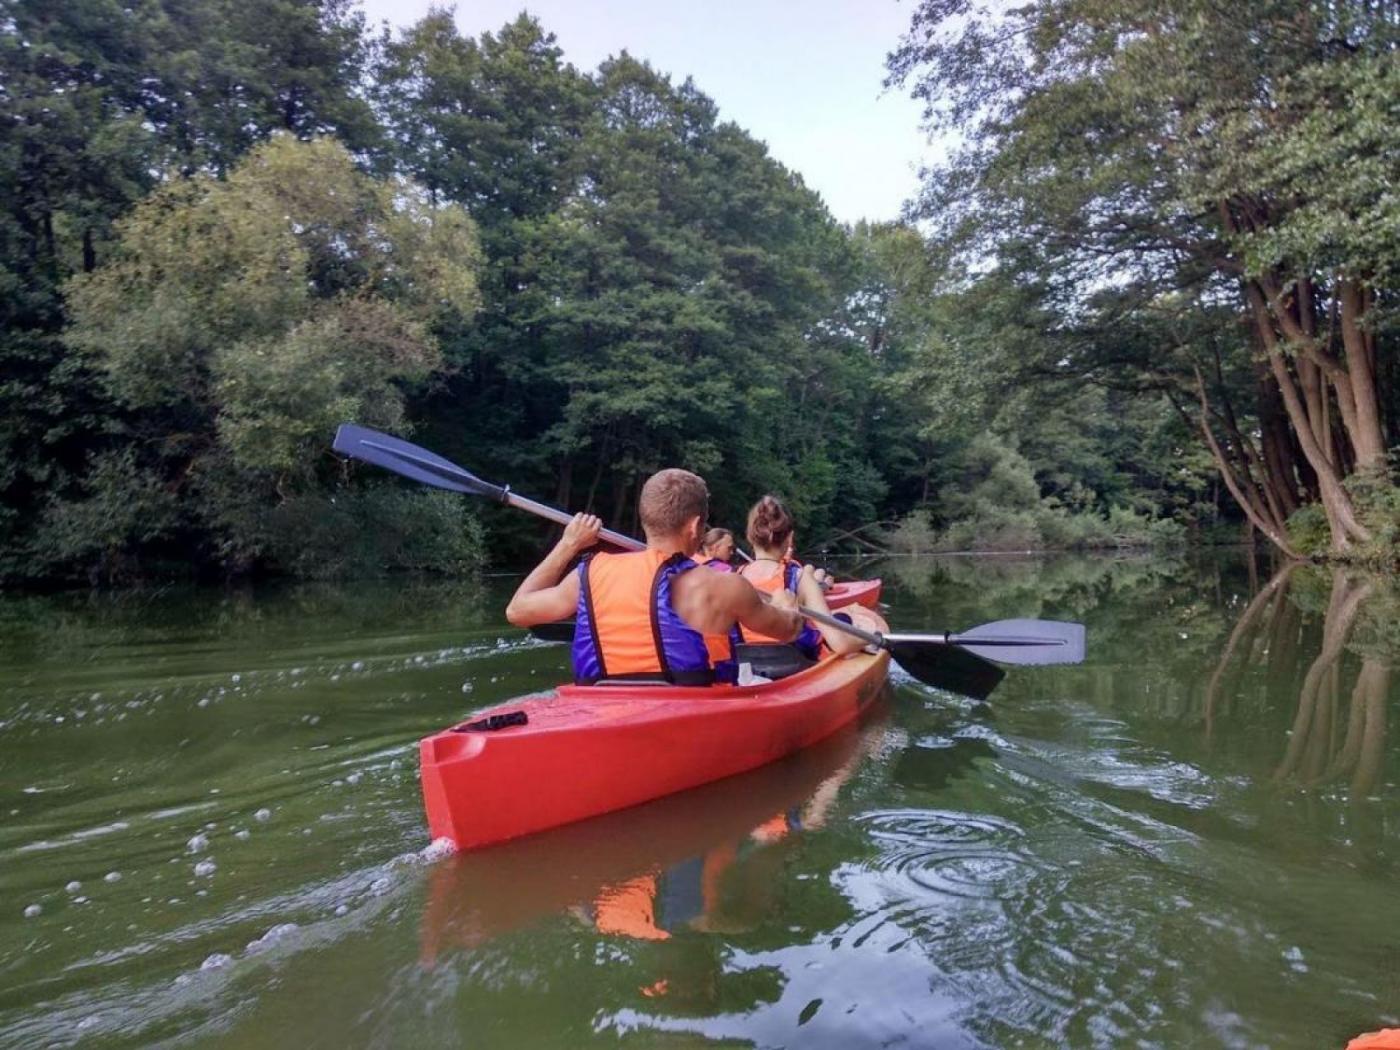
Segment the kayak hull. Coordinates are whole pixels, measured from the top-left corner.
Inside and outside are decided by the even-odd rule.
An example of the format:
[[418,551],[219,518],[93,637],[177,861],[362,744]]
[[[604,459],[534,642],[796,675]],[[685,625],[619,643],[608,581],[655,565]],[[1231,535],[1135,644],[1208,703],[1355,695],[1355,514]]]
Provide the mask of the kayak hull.
[[882,587],[882,579],[838,581],[824,595],[829,608],[834,610],[854,605],[860,605],[872,610],[877,609]]
[[[421,781],[430,835],[452,841],[459,850],[479,848],[628,807],[753,769],[820,741],[850,723],[877,697],[887,677],[889,654],[883,651],[831,658],[781,681],[753,686],[673,687],[649,685],[569,686],[474,714],[470,723],[522,711],[528,721],[493,730],[473,730],[462,724],[420,741]],[[861,606],[849,606],[855,623],[872,630],[886,631],[883,619]]]

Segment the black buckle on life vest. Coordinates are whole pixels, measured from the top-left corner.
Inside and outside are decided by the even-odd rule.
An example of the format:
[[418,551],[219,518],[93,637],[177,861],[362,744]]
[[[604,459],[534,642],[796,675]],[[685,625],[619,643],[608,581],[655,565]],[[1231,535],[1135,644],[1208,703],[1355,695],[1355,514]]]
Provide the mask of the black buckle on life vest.
[[489,716],[488,717],[453,727],[451,731],[456,732],[492,732],[529,723],[526,711],[518,710]]

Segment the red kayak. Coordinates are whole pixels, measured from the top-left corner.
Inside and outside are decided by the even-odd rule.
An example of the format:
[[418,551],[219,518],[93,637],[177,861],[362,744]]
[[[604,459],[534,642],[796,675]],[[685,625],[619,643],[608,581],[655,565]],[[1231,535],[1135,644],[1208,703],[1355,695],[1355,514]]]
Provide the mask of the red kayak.
[[[886,677],[890,655],[884,651],[830,657],[803,671],[775,682],[748,686],[675,687],[651,685],[562,686],[551,692],[479,712],[469,721],[420,741],[421,781],[431,837],[451,840],[458,849],[478,848],[628,807],[759,767],[823,739],[852,722],[880,692]],[[859,627],[882,632],[888,629],[879,615],[857,604],[845,607]]]
[[826,592],[825,598],[829,608],[838,609],[857,604],[873,610],[877,608],[882,586],[881,578],[869,580],[858,580],[837,582]]
[[471,948],[542,918],[605,898],[639,877],[647,877],[741,842],[776,841],[770,832],[775,823],[784,829],[783,837],[820,826],[838,790],[882,739],[885,726],[876,703],[865,717],[780,761],[691,790],[484,850],[459,854],[432,866],[421,931],[421,959],[429,965],[450,948]]

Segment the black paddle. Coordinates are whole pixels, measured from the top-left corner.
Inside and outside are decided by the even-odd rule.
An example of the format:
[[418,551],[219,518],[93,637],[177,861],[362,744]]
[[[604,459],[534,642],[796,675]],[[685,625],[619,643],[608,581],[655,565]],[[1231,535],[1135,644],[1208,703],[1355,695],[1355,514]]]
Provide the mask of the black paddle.
[[[1037,665],[1080,662],[1084,655],[1084,628],[1080,624],[1026,619],[995,622],[958,634],[881,634],[865,630],[812,609],[799,607],[801,615],[852,635],[876,647],[887,649],[897,663],[915,678],[930,685],[984,700],[1005,674],[987,658],[1010,664]],[[339,426],[333,446],[336,451],[430,485],[465,494],[482,496],[561,524],[569,523],[574,515],[512,493],[508,487],[487,483],[459,466],[411,443],[349,423]],[[604,529],[599,538],[614,548],[631,551],[645,549],[637,539]],[[562,641],[572,638],[572,625],[560,624],[534,627],[535,636]]]

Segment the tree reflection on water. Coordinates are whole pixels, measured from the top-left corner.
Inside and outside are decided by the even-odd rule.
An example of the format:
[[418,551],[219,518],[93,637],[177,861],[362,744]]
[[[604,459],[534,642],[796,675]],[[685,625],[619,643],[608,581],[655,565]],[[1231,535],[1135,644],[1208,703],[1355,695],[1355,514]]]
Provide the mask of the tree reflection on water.
[[1240,693],[1243,668],[1262,662],[1267,665],[1266,686],[1302,680],[1284,754],[1273,771],[1273,781],[1311,787],[1346,780],[1353,797],[1370,795],[1381,781],[1386,738],[1386,707],[1397,650],[1395,634],[1397,595],[1391,582],[1354,574],[1340,567],[1326,571],[1293,563],[1282,566],[1255,594],[1235,625],[1208,684],[1205,699],[1205,725],[1208,738],[1213,734],[1218,716],[1226,712]]

